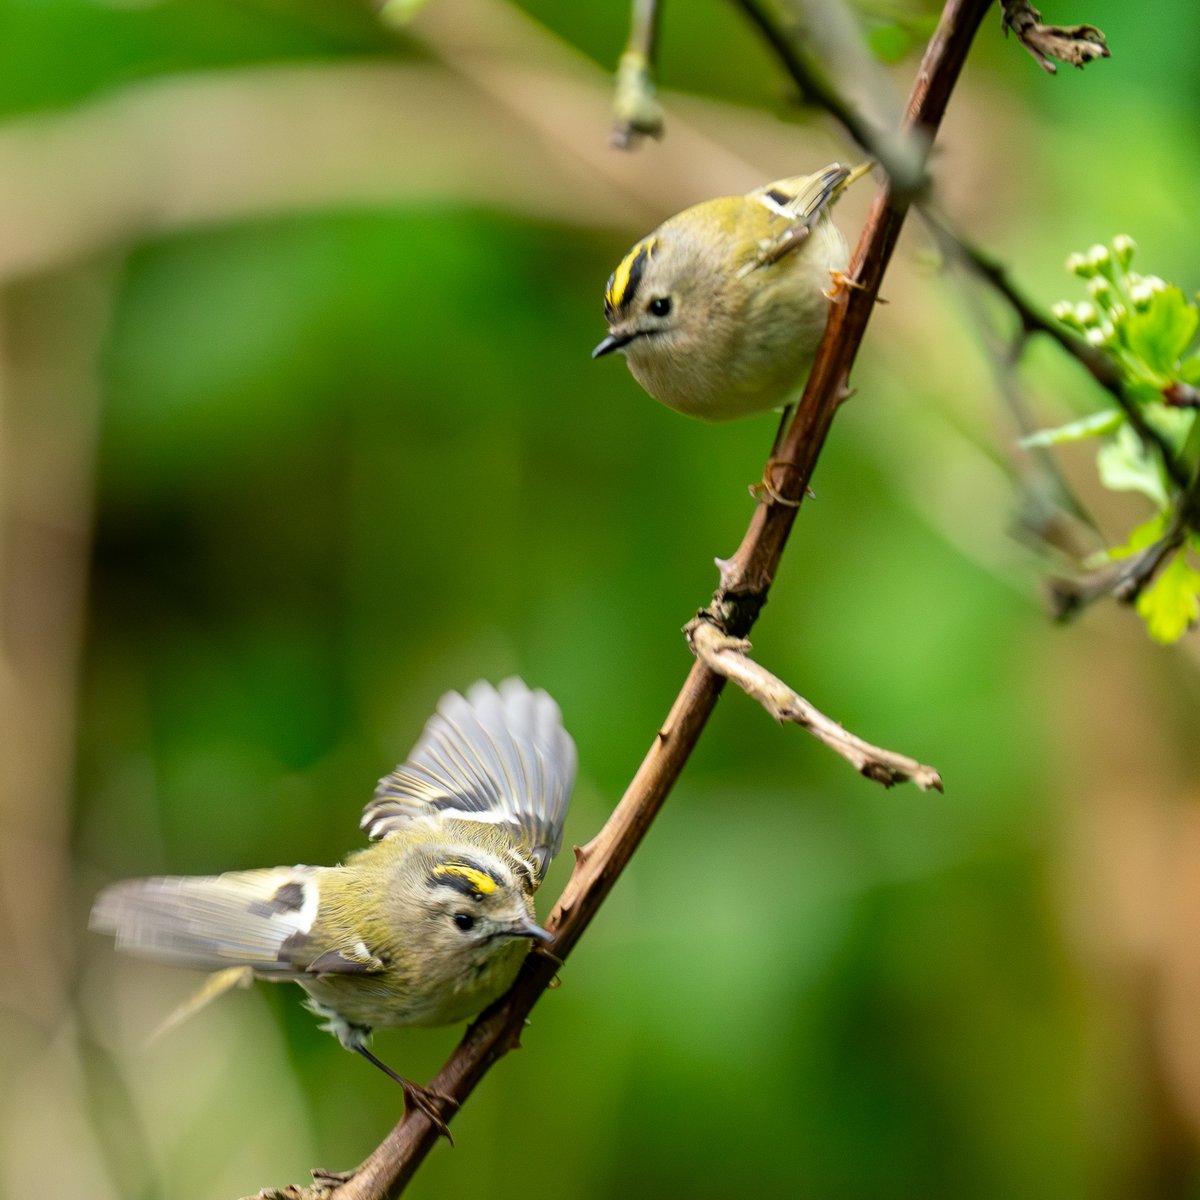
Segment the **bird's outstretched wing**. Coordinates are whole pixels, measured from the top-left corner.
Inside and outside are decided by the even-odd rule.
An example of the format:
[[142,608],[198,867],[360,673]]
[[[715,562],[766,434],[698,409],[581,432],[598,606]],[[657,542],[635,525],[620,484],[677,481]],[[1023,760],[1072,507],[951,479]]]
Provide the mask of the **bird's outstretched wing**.
[[407,760],[380,781],[373,800],[366,806],[361,824],[372,839],[382,838],[415,821],[449,817],[510,826],[532,856],[538,879],[561,844],[562,828],[576,773],[576,753],[573,741],[563,728],[558,704],[543,691],[529,688],[522,680],[511,677],[496,687],[481,681],[469,688],[465,697],[453,692],[443,697]]

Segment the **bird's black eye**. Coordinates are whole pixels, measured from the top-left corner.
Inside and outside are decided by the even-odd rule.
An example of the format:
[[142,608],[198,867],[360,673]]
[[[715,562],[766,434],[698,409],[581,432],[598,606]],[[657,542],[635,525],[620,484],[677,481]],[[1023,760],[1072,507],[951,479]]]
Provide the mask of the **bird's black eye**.
[[453,920],[458,929],[464,932],[471,930],[475,924],[475,917],[468,913],[460,912],[453,915]]
[[654,297],[647,306],[650,313],[659,317],[665,317],[671,312],[672,302],[670,296]]

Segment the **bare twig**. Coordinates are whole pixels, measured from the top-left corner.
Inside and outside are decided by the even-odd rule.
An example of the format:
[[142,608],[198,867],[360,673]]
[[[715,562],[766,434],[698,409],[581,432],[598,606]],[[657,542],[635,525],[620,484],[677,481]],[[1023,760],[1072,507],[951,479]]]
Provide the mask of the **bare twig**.
[[[530,954],[509,995],[478,1018],[429,1086],[461,1105],[492,1064],[518,1043],[526,1017],[588,925],[650,827],[697,742],[723,688],[724,678],[696,661],[648,753],[612,815],[591,843],[577,851],[576,869],[545,924],[555,935],[553,956]],[[884,188],[879,192],[851,268],[865,290],[854,289],[827,329],[814,371],[785,444],[775,478],[798,499],[817,458],[826,431],[844,391],[845,375],[861,340],[884,269],[902,224],[905,207]],[[936,32],[927,49],[908,107],[908,127],[932,134],[940,124],[947,101],[990,0],[947,0]],[[427,1115],[414,1109],[405,1116],[350,1180],[327,1193],[338,1200],[378,1200],[399,1195],[439,1137]],[[760,504],[738,554],[723,574],[726,599],[743,617],[761,604],[785,545],[796,510],[786,505]],[[806,442],[803,432],[815,427],[820,435]]]
[[1077,579],[1053,578],[1049,584],[1050,607],[1057,620],[1069,619],[1093,601],[1110,596],[1124,603],[1133,604],[1154,579],[1160,569],[1184,543],[1190,533],[1200,529],[1200,469],[1183,490],[1173,498],[1169,520],[1161,537],[1137,553],[1106,565],[1101,568]]
[[859,738],[822,713],[780,679],[749,657],[750,644],[747,640],[731,637],[720,630],[709,620],[702,615],[688,625],[686,631],[689,644],[699,660],[715,673],[729,679],[762,705],[776,721],[796,723],[852,764],[860,774],[887,787],[912,780],[922,790],[944,790],[939,772],[906,756],[873,745]]
[[624,150],[633,148],[642,136],[660,137],[663,130],[662,111],[657,99],[654,79],[659,21],[659,0],[633,0],[628,43],[618,63],[614,101],[614,122],[610,142],[616,148]]
[[1130,558],[1110,563],[1097,570],[1076,578],[1052,577],[1047,584],[1051,616],[1060,621],[1068,620],[1096,601],[1111,597],[1128,604],[1134,603],[1170,556],[1177,550],[1184,540],[1183,531],[1162,538]]
[[1006,34],[1010,28],[1036,61],[1050,74],[1057,74],[1056,60],[1081,68],[1094,59],[1111,57],[1104,34],[1097,28],[1086,24],[1064,27],[1041,24],[1041,13],[1025,0],[1002,0],[1003,13],[1002,24]]
[[901,137],[873,123],[835,88],[820,65],[810,53],[799,30],[785,30],[769,11],[763,0],[733,0],[766,41],[799,90],[805,101],[823,110],[839,122],[860,147],[882,166],[892,181],[893,189],[912,196],[923,191],[927,182],[924,170],[926,147],[912,137]]

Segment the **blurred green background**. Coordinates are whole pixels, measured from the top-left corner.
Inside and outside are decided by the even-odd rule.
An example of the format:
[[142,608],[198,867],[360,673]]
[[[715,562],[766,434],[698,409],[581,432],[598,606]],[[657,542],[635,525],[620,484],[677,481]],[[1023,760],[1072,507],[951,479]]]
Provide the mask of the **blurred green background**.
[[[113,877],[334,861],[358,844],[357,817],[376,780],[406,753],[442,691],[517,672],[557,697],[580,749],[581,777],[566,837],[578,844],[598,830],[647,748],[691,662],[680,633],[746,528],[774,417],[708,428],[656,406],[613,359],[592,363],[604,280],[630,242],[686,203],[854,155],[833,127],[793,107],[789,86],[729,3],[667,4],[660,51],[668,136],[627,156],[608,149],[609,74],[626,36],[624,4],[434,0],[403,30],[332,0],[4,0],[0,5],[0,576],[3,580],[0,1189],[14,1196],[218,1200],[359,1162],[400,1114],[398,1089],[324,1036],[286,988],[235,993],[149,1048],[145,1037],[197,980],[122,958],[85,928],[91,896]],[[1047,622],[1035,559],[1010,536],[1023,460],[966,292],[931,266],[928,242],[914,224],[902,243],[853,378],[859,393],[838,418],[754,642],[759,658],[853,731],[940,767],[947,795],[876,789],[797,729],[782,729],[730,690],[658,824],[534,1018],[524,1049],[493,1070],[415,1180],[414,1196],[696,1197],[1200,1197],[1200,824],[1197,638],[1158,648],[1131,613],[1100,606],[1070,628]],[[1043,304],[1078,296],[1064,256],[1122,231],[1139,240],[1139,265],[1194,289],[1200,281],[1197,14],[1193,2],[1081,1],[1047,20],[1090,20],[1107,32],[1114,58],[1050,78],[989,17],[977,41],[932,165],[947,209]],[[1034,346],[1016,384],[1047,424],[1097,401],[1081,371]],[[378,1053],[417,1079],[433,1075],[460,1031],[382,1033]],[[1139,509],[1097,493],[1086,451],[1063,463],[1114,540]],[[852,242],[871,196],[865,186],[838,211]],[[903,46],[874,4],[875,44]],[[567,878],[570,854],[551,873],[542,912]],[[916,68],[912,56],[890,68],[900,97]]]

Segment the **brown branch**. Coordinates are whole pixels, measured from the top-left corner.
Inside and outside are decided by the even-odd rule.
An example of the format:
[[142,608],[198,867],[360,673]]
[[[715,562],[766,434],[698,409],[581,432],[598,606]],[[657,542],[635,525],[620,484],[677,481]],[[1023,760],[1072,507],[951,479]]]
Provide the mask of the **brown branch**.
[[[908,195],[885,182],[878,186],[874,203],[846,274],[848,282],[838,303],[832,306],[829,321],[796,413],[771,468],[772,489],[788,503],[761,503],[737,552],[721,564],[721,584],[707,612],[731,635],[744,636],[761,608],[836,410],[851,395],[848,378],[910,203]],[[939,126],[972,37],[990,4],[984,0],[949,0],[926,51],[907,105],[905,129],[924,133],[930,141]]]
[[[577,866],[545,924],[555,933],[554,958],[531,953],[509,995],[476,1020],[430,1086],[461,1105],[493,1063],[518,1044],[527,1015],[589,924],[649,828],[683,768],[718,700],[724,680],[696,661],[645,758],[609,820],[588,845],[576,851]],[[782,451],[774,477],[794,500],[801,496],[837,406],[845,393],[845,380],[869,318],[879,284],[908,206],[883,186],[879,192],[850,269],[862,287],[851,288],[845,304],[835,307],[804,395]],[[991,0],[948,0],[922,63],[908,106],[907,127],[933,134],[938,128],[972,40]],[[344,1200],[378,1200],[399,1195],[437,1139],[437,1132],[425,1113],[409,1111],[347,1183],[309,1193]],[[796,510],[788,505],[760,503],[737,556],[724,570],[721,596],[743,616],[760,607],[783,550]]]
[[796,723],[852,764],[860,774],[887,787],[912,780],[922,790],[944,790],[939,771],[911,758],[873,745],[856,736],[822,713],[780,679],[749,657],[750,644],[747,640],[730,637],[702,615],[689,624],[686,629],[689,645],[699,660],[713,672],[737,684],[746,694],[760,703],[776,721]]
[[1184,531],[1178,531],[1160,539],[1131,557],[1112,563],[1078,578],[1052,577],[1047,584],[1050,611],[1055,620],[1066,622],[1095,601],[1111,597],[1125,604],[1133,604],[1153,579],[1163,565],[1182,544],[1184,539]]
[[786,30],[770,13],[762,0],[733,0],[769,46],[798,89],[803,100],[823,110],[838,121],[859,146],[884,168],[897,192],[914,195],[924,190],[927,182],[924,170],[925,148],[917,139],[901,137],[871,122],[831,84],[820,64],[806,47],[800,30]]
[[1102,568],[1078,578],[1054,578],[1049,581],[1049,599],[1052,613],[1057,620],[1068,620],[1092,602],[1110,596],[1124,604],[1134,604],[1162,567],[1183,545],[1190,533],[1200,529],[1200,468],[1185,487],[1173,498],[1169,519],[1162,537],[1128,558],[1105,564]]
[[659,0],[633,0],[629,39],[618,63],[614,101],[614,124],[609,142],[615,149],[631,150],[643,136],[660,137],[663,131],[662,111],[656,97],[655,68],[659,22]]
[[1001,0],[1003,9],[1002,25],[1006,34],[1011,29],[1023,45],[1040,65],[1050,74],[1056,74],[1057,68],[1054,59],[1081,68],[1094,59],[1111,57],[1104,34],[1097,28],[1086,24],[1064,27],[1041,24],[1041,13],[1026,0]]

